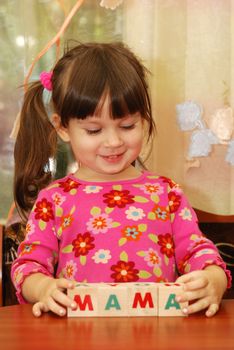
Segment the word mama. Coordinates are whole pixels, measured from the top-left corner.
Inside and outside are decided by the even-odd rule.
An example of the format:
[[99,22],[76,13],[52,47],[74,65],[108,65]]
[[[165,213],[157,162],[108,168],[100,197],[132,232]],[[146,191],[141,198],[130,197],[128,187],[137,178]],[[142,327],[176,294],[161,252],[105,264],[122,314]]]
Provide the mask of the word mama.
[[115,284],[109,283],[78,283],[73,290],[68,290],[68,295],[77,303],[77,310],[72,310],[68,307],[68,317],[79,317],[83,316],[87,317],[112,316],[114,317],[119,316],[184,316],[182,310],[188,306],[188,303],[178,303],[176,300],[176,295],[179,295],[183,289],[183,285],[175,283],[119,283]]

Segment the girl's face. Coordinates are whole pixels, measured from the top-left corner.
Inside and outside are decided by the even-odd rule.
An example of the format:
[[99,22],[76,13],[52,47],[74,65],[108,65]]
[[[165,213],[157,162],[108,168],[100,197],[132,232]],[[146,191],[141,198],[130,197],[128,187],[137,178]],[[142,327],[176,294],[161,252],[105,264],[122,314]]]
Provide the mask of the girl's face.
[[126,178],[137,175],[139,172],[132,167],[132,162],[136,160],[141,150],[143,142],[143,119],[139,113],[128,115],[120,119],[113,119],[110,117],[109,98],[107,94],[97,115],[91,116],[83,120],[71,119],[67,128],[60,127],[58,132],[64,141],[70,142],[77,163],[79,163],[79,168],[76,174],[79,178],[90,180],[95,180],[104,181],[110,179],[119,179]]

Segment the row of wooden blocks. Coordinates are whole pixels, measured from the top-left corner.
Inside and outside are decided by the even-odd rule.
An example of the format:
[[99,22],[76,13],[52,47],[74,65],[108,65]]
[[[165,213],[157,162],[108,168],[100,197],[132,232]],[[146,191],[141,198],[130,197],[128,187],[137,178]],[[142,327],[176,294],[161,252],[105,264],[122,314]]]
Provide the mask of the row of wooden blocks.
[[77,309],[73,310],[69,307],[67,313],[68,317],[79,317],[83,316],[88,317],[110,316],[114,317],[119,316],[185,316],[182,310],[188,307],[188,302],[179,304],[176,300],[176,296],[183,292],[183,285],[175,283],[121,283],[117,284],[111,283],[78,283],[73,290],[68,290],[68,295],[77,303]]

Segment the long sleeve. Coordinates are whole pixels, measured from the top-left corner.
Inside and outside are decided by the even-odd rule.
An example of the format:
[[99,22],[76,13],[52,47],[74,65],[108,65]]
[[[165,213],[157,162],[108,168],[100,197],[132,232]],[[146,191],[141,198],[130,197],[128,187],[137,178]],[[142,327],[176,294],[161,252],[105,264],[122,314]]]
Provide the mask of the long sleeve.
[[21,293],[21,286],[27,276],[33,273],[41,272],[42,273],[49,276],[53,276],[58,254],[58,242],[54,228],[54,209],[53,205],[46,197],[46,192],[42,191],[37,200],[27,222],[26,231],[26,238],[20,245],[18,251],[18,257],[12,265],[11,276],[16,289],[16,294],[20,303],[24,303],[25,301]]
[[173,236],[175,247],[175,255],[176,263],[179,274],[183,274],[191,271],[204,269],[207,265],[217,265],[223,268],[228,278],[228,288],[231,284],[231,278],[230,271],[226,269],[226,265],[222,259],[214,243],[207,238],[205,236],[199,229],[197,217],[195,212],[188,201],[182,190],[177,185],[173,185],[168,194],[169,200],[169,206],[171,214],[172,228]]

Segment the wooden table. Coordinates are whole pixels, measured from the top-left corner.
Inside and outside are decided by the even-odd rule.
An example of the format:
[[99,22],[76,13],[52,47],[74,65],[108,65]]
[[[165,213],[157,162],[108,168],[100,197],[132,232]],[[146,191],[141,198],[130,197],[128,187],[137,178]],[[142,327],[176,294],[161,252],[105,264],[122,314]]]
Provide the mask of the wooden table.
[[101,318],[69,318],[65,317],[61,318],[50,313],[44,315],[40,318],[33,317],[31,310],[31,305],[19,305],[0,308],[0,348],[3,350],[20,349],[29,350],[61,350],[84,350],[96,349],[105,350],[136,350],[140,349],[149,350],[172,349],[181,350],[186,349],[207,350],[205,349],[217,350],[234,349],[234,300],[223,300],[221,308],[219,312],[215,317],[208,319],[202,314],[198,314],[187,317],[169,317]]

